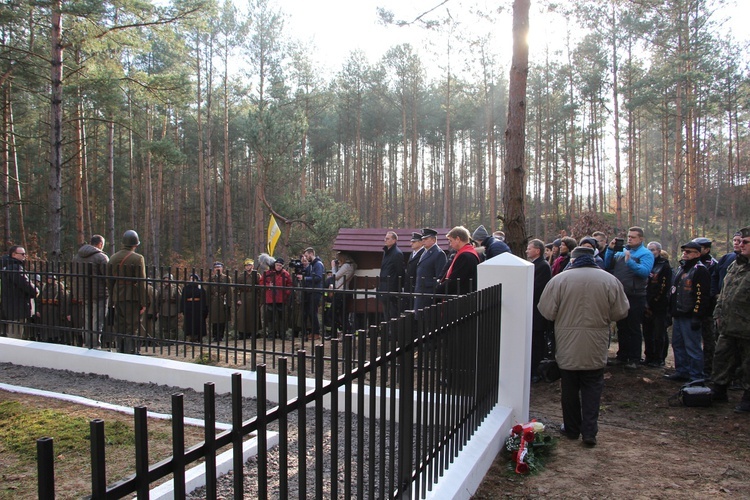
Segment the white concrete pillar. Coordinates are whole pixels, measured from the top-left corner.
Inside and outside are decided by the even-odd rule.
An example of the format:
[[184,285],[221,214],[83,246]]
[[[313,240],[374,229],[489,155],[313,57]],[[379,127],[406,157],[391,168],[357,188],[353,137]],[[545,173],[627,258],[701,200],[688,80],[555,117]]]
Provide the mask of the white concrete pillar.
[[511,416],[512,422],[523,423],[528,422],[529,408],[530,376],[534,266],[529,262],[509,253],[504,253],[478,265],[478,288],[483,289],[498,283],[502,283],[502,314],[500,330],[501,335],[498,404],[512,409]]

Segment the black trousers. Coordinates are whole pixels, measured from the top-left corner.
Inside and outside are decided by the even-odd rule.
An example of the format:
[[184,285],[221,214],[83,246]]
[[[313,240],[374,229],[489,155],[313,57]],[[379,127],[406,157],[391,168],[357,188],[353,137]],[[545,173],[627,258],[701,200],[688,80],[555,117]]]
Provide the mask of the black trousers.
[[564,426],[567,433],[574,436],[581,434],[584,438],[596,437],[598,430],[598,419],[601,396],[604,385],[604,368],[594,370],[568,370],[560,369],[561,377],[561,398]]

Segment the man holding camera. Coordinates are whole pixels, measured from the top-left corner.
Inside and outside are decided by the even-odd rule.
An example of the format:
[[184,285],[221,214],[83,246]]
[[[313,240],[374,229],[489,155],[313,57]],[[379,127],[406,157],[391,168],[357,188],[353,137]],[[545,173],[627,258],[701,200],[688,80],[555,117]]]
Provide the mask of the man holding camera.
[[621,238],[614,238],[609,244],[604,258],[605,268],[615,276],[622,284],[630,305],[627,317],[617,322],[618,340],[619,348],[613,364],[622,364],[629,369],[635,369],[640,365],[642,348],[642,334],[641,325],[646,306],[648,278],[654,263],[654,255],[643,245],[644,233],[641,227],[634,226],[629,228],[627,236],[627,246]]

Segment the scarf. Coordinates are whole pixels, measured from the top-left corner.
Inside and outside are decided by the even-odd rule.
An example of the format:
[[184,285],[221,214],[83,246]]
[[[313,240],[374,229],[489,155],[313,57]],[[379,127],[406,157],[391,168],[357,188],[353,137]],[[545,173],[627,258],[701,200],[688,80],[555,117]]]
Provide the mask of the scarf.
[[445,279],[449,279],[451,276],[453,267],[459,256],[463,253],[471,253],[479,262],[479,257],[476,251],[473,246],[469,243],[468,243],[458,250],[454,258],[451,263],[449,268],[446,274]]

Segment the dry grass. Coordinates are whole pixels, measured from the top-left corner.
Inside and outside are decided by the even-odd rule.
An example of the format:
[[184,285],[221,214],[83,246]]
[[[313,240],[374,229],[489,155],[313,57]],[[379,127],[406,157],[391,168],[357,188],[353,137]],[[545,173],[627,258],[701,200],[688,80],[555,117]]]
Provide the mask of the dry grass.
[[[78,498],[90,494],[90,458],[89,421],[98,418],[105,421],[107,480],[108,485],[127,477],[135,472],[134,447],[134,425],[133,416],[111,411],[35,396],[0,392],[0,453],[0,499],[24,499],[37,497],[36,439],[46,435],[54,438],[56,496],[61,499]],[[149,419],[149,464],[153,463],[171,456],[171,421]],[[186,446],[191,446],[203,440],[203,428],[185,426]],[[39,428],[44,422],[44,429]]]

